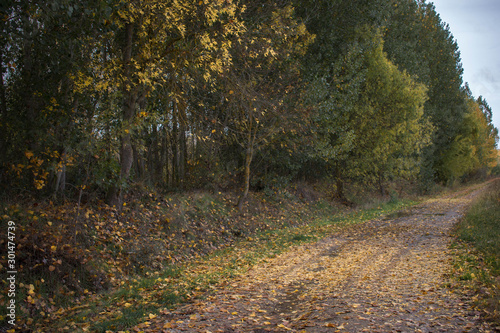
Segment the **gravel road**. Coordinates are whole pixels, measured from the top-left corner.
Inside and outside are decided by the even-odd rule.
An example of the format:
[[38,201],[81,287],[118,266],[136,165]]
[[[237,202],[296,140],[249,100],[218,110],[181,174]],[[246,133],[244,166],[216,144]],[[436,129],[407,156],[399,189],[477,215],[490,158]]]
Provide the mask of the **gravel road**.
[[427,201],[406,211],[342,229],[333,236],[314,243],[295,247],[283,254],[258,265],[250,271],[207,298],[185,306],[171,313],[159,316],[153,324],[162,332],[375,332],[493,332],[481,319],[480,314],[472,308],[465,296],[461,296],[446,287],[449,276],[452,255],[449,245],[452,239],[450,235],[452,228],[463,215],[467,207],[483,189],[484,185],[475,187]]

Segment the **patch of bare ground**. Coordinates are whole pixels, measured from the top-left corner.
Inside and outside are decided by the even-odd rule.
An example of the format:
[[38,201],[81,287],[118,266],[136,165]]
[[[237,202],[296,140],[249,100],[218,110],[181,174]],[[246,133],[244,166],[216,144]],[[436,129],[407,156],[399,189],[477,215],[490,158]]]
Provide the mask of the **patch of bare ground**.
[[484,186],[477,186],[471,190],[461,191],[427,201],[403,213],[344,228],[333,236],[312,244],[299,246],[256,267],[204,299],[163,314],[137,327],[160,332],[410,332],[492,332],[491,328],[483,322],[480,313],[474,310],[465,296],[452,291],[446,287],[452,254],[449,248],[451,229],[462,216],[470,203],[482,190]]

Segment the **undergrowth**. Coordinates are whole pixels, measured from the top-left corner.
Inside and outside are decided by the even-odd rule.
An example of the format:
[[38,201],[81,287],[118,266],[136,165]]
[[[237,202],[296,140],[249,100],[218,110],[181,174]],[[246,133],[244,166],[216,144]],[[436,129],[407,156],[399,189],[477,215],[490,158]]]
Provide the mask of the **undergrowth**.
[[454,275],[458,281],[459,285],[471,293],[476,307],[485,313],[486,319],[492,322],[495,327],[500,327],[500,179],[491,184],[487,192],[476,202],[472,206],[464,218],[458,225],[455,231],[456,239],[454,246],[457,250],[457,256],[454,265]]
[[[5,204],[2,208],[1,227],[7,231],[7,221],[16,221],[16,263],[18,272],[16,289],[16,331],[104,332],[125,330],[165,312],[181,303],[202,297],[262,261],[281,253],[292,246],[321,239],[345,225],[362,222],[403,209],[414,202],[395,200],[378,200],[360,210],[348,209],[328,200],[328,197],[303,184],[300,189],[291,187],[286,197],[280,190],[279,200],[272,199],[272,193],[253,193],[245,211],[241,213],[236,210],[237,195],[233,193],[197,192],[164,196],[154,193],[138,198],[128,198],[124,206],[118,209],[102,204],[76,206],[70,203]],[[0,302],[2,307],[0,328],[6,327],[7,282],[2,278]],[[6,265],[6,257],[2,255],[1,264]],[[3,238],[1,246],[7,246]]]

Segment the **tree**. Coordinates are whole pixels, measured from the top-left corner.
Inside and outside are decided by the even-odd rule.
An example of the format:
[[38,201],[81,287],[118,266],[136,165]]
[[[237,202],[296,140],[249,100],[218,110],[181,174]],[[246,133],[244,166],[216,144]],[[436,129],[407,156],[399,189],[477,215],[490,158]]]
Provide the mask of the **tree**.
[[[405,72],[399,71],[397,67],[387,59],[387,55],[383,51],[383,43],[380,36],[372,50],[367,53],[367,75],[361,99],[366,119],[363,123],[358,135],[361,139],[357,141],[356,157],[360,160],[356,164],[362,165],[358,172],[367,180],[378,183],[381,194],[386,194],[383,184],[384,180],[398,178],[413,179],[419,171],[422,149],[430,144],[431,127],[428,120],[424,118],[424,104],[427,99],[427,88],[422,84],[416,82]],[[356,167],[349,167],[350,170],[356,170]]]
[[370,29],[359,30],[359,38],[352,45],[344,57],[333,67],[335,75],[322,77],[313,87],[311,102],[317,104],[318,112],[316,120],[317,126],[317,135],[316,154],[334,164],[337,194],[341,200],[346,201],[343,189],[345,180],[361,178],[366,182],[377,182],[384,193],[382,181],[388,177],[412,177],[418,169],[421,148],[429,142],[429,125],[422,119],[424,103],[426,99],[426,90],[423,85],[415,83],[406,73],[402,73],[386,57],[383,51],[383,42],[381,36]]
[[355,135],[356,119],[360,119],[361,109],[357,106],[366,74],[366,70],[363,54],[370,46],[371,40],[362,38],[359,31],[367,27],[374,29],[381,28],[387,21],[390,7],[392,2],[382,1],[304,1],[297,1],[298,13],[305,20],[308,30],[315,35],[315,41],[309,49],[304,61],[305,73],[308,83],[309,90],[308,105],[317,112],[315,116],[315,123],[319,126],[314,130],[317,135],[311,156],[312,160],[319,158],[330,161],[334,170],[337,186],[337,196],[345,201],[343,188],[345,177],[344,172],[347,168],[346,162],[355,143]]
[[432,144],[425,148],[423,153],[424,157],[421,170],[421,182],[424,190],[428,190],[435,181],[448,182],[446,170],[453,166],[447,165],[444,156],[459,133],[456,124],[461,123],[466,113],[466,109],[462,94],[462,68],[458,46],[447,24],[442,21],[433,4],[428,4],[422,1],[406,0],[400,0],[393,8],[393,13],[385,35],[386,45],[386,50],[390,59],[403,70],[405,70],[419,82],[425,84],[428,88],[428,99],[425,105],[425,117],[430,120],[435,130],[432,139]]
[[72,163],[75,158],[74,150],[81,136],[76,125],[87,115],[77,111],[79,102],[73,91],[74,86],[70,76],[87,65],[88,56],[86,46],[80,42],[100,28],[96,22],[101,18],[102,1],[94,0],[86,1],[85,6],[71,1],[50,1],[9,1],[2,5],[2,23],[1,54],[2,82],[1,97],[2,111],[0,115],[3,128],[0,132],[1,164],[2,172],[11,176],[9,180],[11,187],[42,190],[51,188],[56,192],[59,188],[64,189],[65,182],[61,182],[61,175],[65,175],[64,166]]
[[292,120],[294,111],[291,105],[291,95],[298,87],[300,68],[297,59],[304,54],[311,39],[306,30],[305,25],[296,20],[292,6],[288,5],[281,7],[275,3],[265,1],[260,4],[253,3],[246,14],[245,21],[248,31],[235,44],[233,59],[234,63],[225,76],[227,105],[233,116],[227,129],[233,137],[245,151],[243,190],[238,201],[238,207],[240,211],[246,199],[250,188],[251,165],[255,152],[264,146],[279,132],[288,128],[287,124]]
[[356,134],[355,128],[363,116],[362,111],[358,106],[363,84],[366,78],[366,70],[363,66],[363,42],[355,41],[341,58],[331,65],[329,73],[315,79],[311,85],[308,103],[317,111],[313,117],[316,127],[315,132],[316,136],[313,156],[317,156],[334,165],[335,173],[337,197],[345,202],[344,185],[345,177],[344,173],[347,169],[347,163],[355,146]]
[[[180,3],[175,1],[168,2],[149,1],[134,1],[117,3],[110,21],[114,28],[111,34],[98,41],[98,46],[110,45],[110,61],[101,64],[101,75],[110,79],[107,85],[119,87],[121,102],[120,115],[116,118],[120,123],[117,134],[120,144],[120,170],[118,183],[110,189],[109,202],[116,205],[120,203],[122,188],[129,178],[134,159],[134,144],[132,139],[140,124],[140,120],[137,116],[139,105],[145,106],[149,93],[168,82],[184,79],[179,75],[187,65],[205,69],[205,79],[210,80],[212,73],[222,71],[231,61],[228,37],[239,33],[241,26],[236,16],[238,12],[236,4],[231,2],[205,2],[192,1]],[[181,96],[169,95],[170,99],[175,102]]]
[[472,174],[480,172],[487,174],[496,164],[497,151],[496,150],[496,143],[498,139],[498,131],[491,123],[490,110],[486,101],[481,97],[476,100],[473,97],[469,89],[465,89],[464,93],[467,105],[467,112],[462,122],[458,125],[460,134],[456,136],[448,151],[444,153],[445,167],[445,175],[449,180],[453,181]]

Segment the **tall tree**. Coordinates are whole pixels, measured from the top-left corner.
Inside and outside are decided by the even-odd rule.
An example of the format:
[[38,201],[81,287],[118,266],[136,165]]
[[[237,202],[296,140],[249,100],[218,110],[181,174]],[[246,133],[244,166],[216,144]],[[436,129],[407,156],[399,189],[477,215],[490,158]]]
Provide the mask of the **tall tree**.
[[84,117],[76,108],[78,102],[73,92],[73,85],[69,76],[87,65],[86,47],[80,40],[91,35],[98,29],[96,21],[101,18],[100,11],[104,3],[99,0],[86,0],[85,5],[71,1],[52,1],[9,1],[2,4],[2,34],[1,51],[2,71],[1,122],[3,126],[0,136],[2,155],[0,163],[4,172],[10,172],[19,176],[10,178],[18,186],[30,187],[22,178],[27,180],[38,189],[45,188],[55,173],[61,173],[61,166],[68,162],[80,134],[75,125]]
[[405,73],[400,72],[386,57],[383,51],[383,42],[380,35],[367,28],[359,30],[359,38],[353,42],[351,47],[344,57],[333,67],[335,75],[324,77],[317,81],[311,93],[312,103],[317,105],[317,135],[316,154],[334,164],[337,196],[345,202],[344,183],[346,179],[362,178],[366,182],[378,183],[383,193],[383,180],[387,177],[413,176],[418,168],[421,148],[429,142],[429,125],[422,119],[424,103],[426,99],[425,86],[416,83]]
[[425,115],[432,123],[435,130],[433,137],[432,144],[425,149],[421,172],[421,181],[424,189],[428,189],[436,181],[445,182],[449,181],[444,170],[454,166],[446,165],[445,152],[449,150],[452,143],[459,134],[457,124],[461,123],[466,113],[466,107],[462,94],[462,68],[458,46],[447,24],[442,21],[433,4],[424,1],[400,0],[393,8],[390,23],[385,34],[386,48],[389,58],[402,69],[406,70],[419,82],[425,84],[428,88],[428,100],[425,106]]
[[229,107],[234,116],[228,127],[236,141],[241,145],[245,152],[243,189],[237,206],[241,210],[249,191],[250,186],[251,166],[255,151],[266,145],[272,137],[285,128],[293,116],[293,108],[287,107],[291,101],[290,95],[298,88],[300,70],[298,58],[304,54],[311,39],[304,25],[295,18],[293,7],[289,5],[281,5],[274,2],[262,1],[262,3],[252,2],[245,15],[245,21],[248,31],[235,43],[234,54],[234,64],[226,74],[226,99]]
[[[222,71],[231,61],[229,50],[230,44],[227,37],[239,33],[241,26],[236,15],[238,11],[236,4],[230,1],[224,2],[204,2],[200,1],[176,2],[134,1],[116,3],[111,23],[116,27],[112,42],[112,60],[102,68],[121,90],[122,101],[121,115],[117,118],[121,124],[117,133],[120,141],[120,171],[118,183],[112,187],[109,196],[109,203],[116,204],[121,203],[121,192],[123,185],[127,182],[134,159],[134,152],[132,138],[138,126],[138,107],[154,89],[172,79],[183,79],[178,77],[179,71],[187,65],[206,69],[205,79],[209,80],[212,73]],[[185,54],[190,56],[183,62],[176,61],[179,58],[185,58]],[[104,39],[103,44],[110,43]]]
[[456,124],[460,133],[455,137],[448,150],[444,154],[444,175],[451,181],[457,180],[465,176],[480,172],[486,175],[490,169],[496,165],[496,143],[498,139],[498,130],[491,125],[491,121],[487,107],[487,103],[481,98],[475,100],[467,86],[464,90],[464,95],[467,111],[461,123]]
[[358,133],[358,139],[355,150],[356,158],[352,159],[355,163],[349,170],[356,170],[355,164],[362,166],[358,172],[366,179],[378,184],[381,194],[385,194],[384,181],[399,178],[413,179],[419,171],[422,149],[430,144],[431,125],[424,117],[424,104],[427,99],[427,88],[422,84],[415,82],[406,72],[402,72],[391,62],[387,59],[387,55],[383,51],[383,42],[380,35],[375,41],[373,49],[367,52],[366,57],[367,74],[361,97],[361,103],[365,119]]

